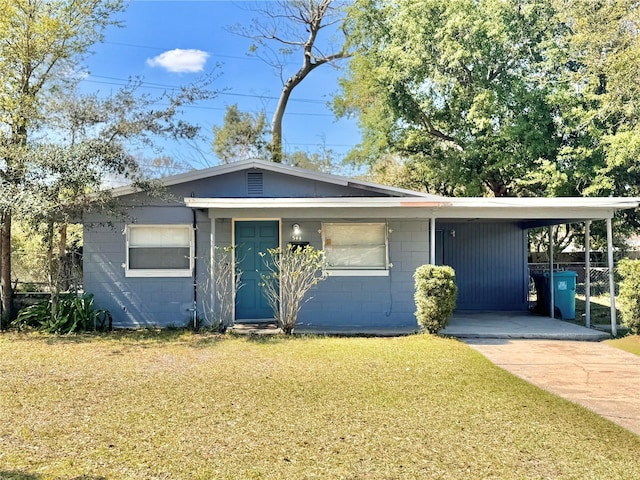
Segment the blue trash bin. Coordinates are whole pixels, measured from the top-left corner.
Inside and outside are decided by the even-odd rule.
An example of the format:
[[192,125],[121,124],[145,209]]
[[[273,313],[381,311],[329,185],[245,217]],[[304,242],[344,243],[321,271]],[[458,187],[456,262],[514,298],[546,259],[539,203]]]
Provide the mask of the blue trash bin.
[[[572,271],[553,271],[554,293],[554,306],[560,313],[562,319],[575,319],[575,301],[576,281],[577,273]],[[549,292],[549,272],[545,272],[544,275],[546,282],[547,292]],[[545,301],[548,312],[550,308],[550,295],[546,295]]]

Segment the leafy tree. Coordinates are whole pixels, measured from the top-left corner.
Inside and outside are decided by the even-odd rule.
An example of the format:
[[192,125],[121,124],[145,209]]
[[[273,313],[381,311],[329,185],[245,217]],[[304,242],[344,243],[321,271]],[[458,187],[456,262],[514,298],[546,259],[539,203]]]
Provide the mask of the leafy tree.
[[[108,192],[97,193],[108,175],[124,176],[143,189],[151,186],[143,179],[136,158],[127,151],[137,143],[149,147],[157,136],[172,138],[194,138],[198,128],[176,118],[182,105],[211,95],[200,85],[182,88],[177,92],[157,98],[139,94],[140,80],[134,80],[108,98],[100,99],[95,95],[79,96],[74,88],[78,77],[74,74],[91,45],[102,39],[104,28],[115,23],[112,17],[124,7],[120,0],[27,0],[0,1],[0,38],[12,40],[0,42],[0,103],[3,107],[0,114],[0,186],[3,194],[0,200],[2,265],[1,269],[3,314],[12,315],[11,254],[11,226],[14,215],[36,225],[46,225],[49,256],[54,265],[54,231],[59,230],[60,252],[64,250],[67,223],[93,206],[113,208]],[[159,99],[169,106],[157,109]]]
[[[254,158],[263,159],[269,158],[269,130],[264,112],[256,114],[240,111],[236,104],[227,107],[223,125],[213,127],[214,139],[212,145],[214,151],[224,164]],[[315,170],[328,172],[332,169],[333,153],[332,149],[322,148],[320,152],[309,153],[302,151],[297,151],[282,154],[281,162],[290,165]]]
[[[343,2],[334,0],[280,0],[276,2],[267,2],[265,7],[253,7],[260,14],[249,27],[235,27],[236,32],[253,40],[251,51],[257,54],[278,72],[283,85],[279,100],[273,115],[271,125],[272,135],[270,149],[273,161],[283,162],[282,143],[282,127],[283,119],[290,96],[296,87],[314,70],[324,64],[333,64],[337,61],[351,56],[346,44],[346,31],[344,27],[345,16]],[[292,57],[299,54],[303,64],[292,74],[288,73],[286,66]],[[321,33],[325,35],[325,40],[321,41]],[[278,47],[271,47],[274,42]],[[338,36],[341,40],[335,41]]]
[[213,150],[223,163],[227,164],[232,162],[254,158],[268,158],[267,147],[269,143],[267,137],[269,131],[265,113],[252,114],[247,112],[241,112],[236,103],[226,108],[223,126],[213,126],[214,139],[212,144]]
[[[556,0],[557,18],[565,25],[562,80],[563,89],[558,89],[555,100],[558,105],[557,121],[562,138],[562,145],[555,160],[540,162],[539,168],[531,172],[525,182],[547,195],[636,196],[640,195],[640,78],[637,73],[640,60],[640,6],[633,0],[615,0],[603,2]],[[621,212],[617,230],[640,227],[640,221],[636,212]]]
[[0,177],[4,200],[0,206],[2,229],[0,233],[1,265],[0,273],[3,315],[12,314],[11,259],[11,226],[14,207],[8,199],[28,200],[25,185],[27,179],[26,152],[29,129],[42,121],[42,100],[51,93],[54,85],[63,81],[81,61],[90,46],[103,38],[104,29],[109,25],[115,24],[114,15],[123,9],[123,1],[116,0],[0,0],[0,91]]
[[477,195],[488,191],[497,197],[517,193],[516,180],[522,178],[539,158],[555,158],[559,140],[554,121],[556,113],[550,99],[554,75],[548,61],[556,47],[557,27],[553,20],[553,9],[541,1],[499,0],[402,0],[392,3],[376,0],[356,0],[349,11],[351,39],[355,51],[348,76],[341,81],[342,96],[335,101],[337,114],[358,114],[364,137],[363,144],[350,157],[370,164],[390,152],[410,159],[409,165],[421,165],[420,179],[428,191],[461,195]]
[[283,163],[296,167],[330,173],[333,167],[333,151],[330,149],[323,149],[319,152],[308,153],[303,151],[295,151],[289,154],[285,154],[283,158]]
[[138,162],[144,175],[149,178],[160,178],[186,172],[193,169],[191,166],[170,156],[163,155],[150,159],[139,159]]
[[[334,103],[337,114],[358,114],[364,135],[363,142],[349,156],[350,161],[369,164],[374,178],[388,183],[448,195],[636,196],[640,195],[640,83],[637,66],[640,62],[640,6],[634,0],[611,0],[599,2],[588,0],[453,0],[445,3],[432,0],[399,1],[393,4],[376,0],[357,0],[349,12],[351,39],[357,49],[347,77],[341,80],[342,94]],[[639,212],[627,211],[617,214],[617,245],[630,230],[640,228]],[[580,223],[567,229],[559,245],[583,240],[583,227]],[[606,236],[601,224],[593,224],[592,235],[599,246]]]
[[[556,60],[559,70],[557,86],[552,99],[557,106],[556,124],[562,140],[556,159],[540,159],[534,169],[519,182],[525,192],[549,196],[638,196],[640,192],[640,84],[637,65],[640,59],[640,45],[638,34],[640,27],[640,11],[637,2],[630,0],[615,0],[603,2],[594,2],[587,0],[555,0],[556,20],[563,25],[560,55]],[[626,238],[640,227],[640,212],[628,210],[615,214],[614,244],[624,250]],[[597,248],[606,245],[606,233],[602,224],[594,223],[591,233]],[[569,233],[583,246],[583,224],[573,225]]]

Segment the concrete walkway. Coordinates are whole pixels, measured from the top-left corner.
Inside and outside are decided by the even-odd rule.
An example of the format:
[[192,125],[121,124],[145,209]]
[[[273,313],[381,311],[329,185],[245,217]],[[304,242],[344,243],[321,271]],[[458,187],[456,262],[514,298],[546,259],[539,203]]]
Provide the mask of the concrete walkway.
[[491,339],[466,339],[466,343],[481,353],[496,365],[535,385],[585,407],[640,436],[640,357],[599,342],[536,340]]

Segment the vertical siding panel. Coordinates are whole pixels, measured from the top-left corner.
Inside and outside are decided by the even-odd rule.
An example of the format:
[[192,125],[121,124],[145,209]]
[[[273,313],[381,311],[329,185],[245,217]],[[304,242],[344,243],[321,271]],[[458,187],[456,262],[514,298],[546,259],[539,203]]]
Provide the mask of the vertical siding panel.
[[[525,267],[526,250],[523,238],[524,233],[516,224],[510,223],[455,223],[438,225],[443,232],[444,263],[455,268],[459,291],[458,300],[458,310],[525,310],[527,306],[524,300],[523,287],[527,273]],[[455,238],[450,235],[451,229],[456,231]]]

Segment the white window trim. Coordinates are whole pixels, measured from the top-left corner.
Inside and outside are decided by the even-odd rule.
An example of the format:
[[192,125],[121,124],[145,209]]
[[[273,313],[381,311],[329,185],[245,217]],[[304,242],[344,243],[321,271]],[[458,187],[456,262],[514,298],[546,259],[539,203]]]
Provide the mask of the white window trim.
[[[145,277],[149,278],[156,277],[190,277],[193,275],[194,261],[194,255],[195,237],[192,225],[188,224],[134,224],[126,226],[125,231],[125,277],[140,278]],[[188,229],[189,235],[189,269],[129,269],[129,246],[130,230],[137,227],[162,229],[165,228],[183,228]]]
[[356,268],[334,267],[328,266],[325,270],[326,276],[343,277],[384,277],[389,276],[389,271],[392,266],[389,260],[389,229],[386,222],[324,222],[321,224],[322,238],[322,245],[324,250],[326,248],[325,243],[325,225],[384,225],[385,257],[385,264],[384,268]]

